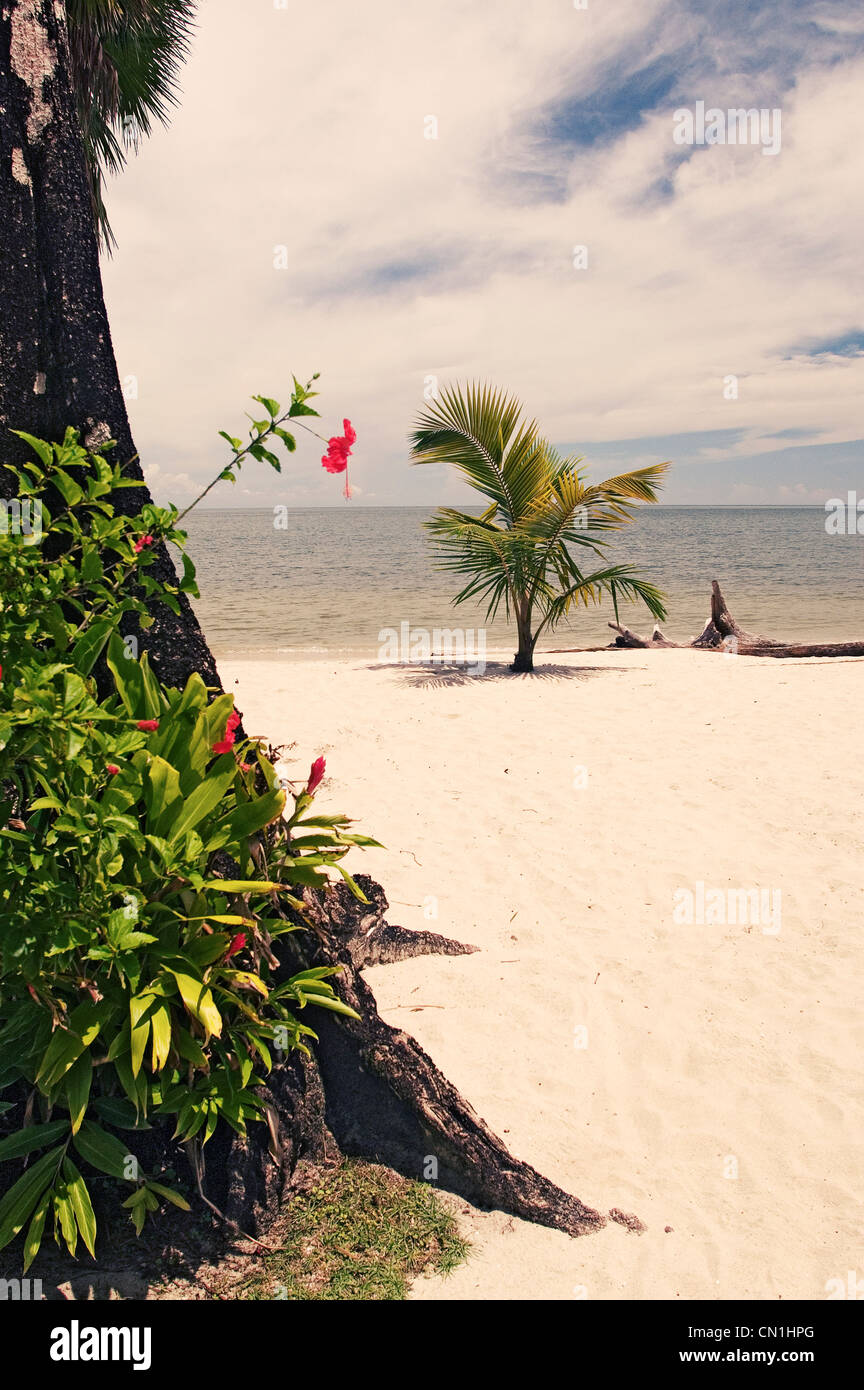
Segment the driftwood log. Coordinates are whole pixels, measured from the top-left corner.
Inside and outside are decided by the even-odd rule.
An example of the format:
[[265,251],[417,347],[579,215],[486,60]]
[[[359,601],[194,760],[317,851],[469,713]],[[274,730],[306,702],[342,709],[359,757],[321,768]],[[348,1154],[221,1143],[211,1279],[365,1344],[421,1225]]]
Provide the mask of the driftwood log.
[[641,649],[684,648],[730,653],[747,656],[776,657],[845,657],[864,656],[864,642],[806,643],[792,643],[775,640],[748,632],[741,628],[729,611],[718,582],[713,579],[710,616],[701,634],[688,644],[677,643],[668,639],[656,624],[650,637],[646,638],[619,624],[610,623],[609,627],[619,634],[610,648],[637,648]]

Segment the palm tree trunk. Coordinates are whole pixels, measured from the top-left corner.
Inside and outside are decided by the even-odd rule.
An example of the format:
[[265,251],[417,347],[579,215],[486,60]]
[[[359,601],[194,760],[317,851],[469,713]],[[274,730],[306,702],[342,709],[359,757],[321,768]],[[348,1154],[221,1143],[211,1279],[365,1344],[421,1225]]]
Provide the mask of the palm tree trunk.
[[[24,446],[8,430],[17,427],[49,440],[61,437],[66,425],[77,426],[94,445],[113,436],[125,461],[135,454],[111,342],[103,296],[89,186],[71,83],[63,7],[52,0],[7,0],[0,12],[0,101],[8,156],[0,160],[0,440],[4,462],[24,458]],[[383,1023],[351,950],[387,908],[383,891],[364,879],[367,896],[379,898],[377,911],[335,895],[322,902],[318,932],[290,938],[290,950],[307,952],[305,963],[339,965],[338,988],[362,1016],[343,1025],[325,1016],[313,1059],[294,1054],[271,1078],[270,1094],[278,1120],[279,1162],[269,1159],[267,1125],[252,1126],[248,1140],[214,1135],[210,1178],[225,1209],[244,1229],[263,1232],[278,1213],[299,1154],[318,1155],[336,1138],[344,1151],[387,1162],[409,1176],[426,1178],[430,1155],[437,1159],[439,1184],[481,1203],[576,1234],[603,1226],[605,1219],[513,1157],[409,1036]],[[179,618],[163,610],[141,640],[163,682],[177,686],[196,669],[210,685],[220,685],[215,663],[190,607],[184,602]],[[137,460],[128,469],[143,485],[117,494],[117,507],[135,514],[149,497]],[[14,476],[0,469],[1,486],[14,489]],[[389,944],[399,959],[399,942],[390,929]],[[416,943],[405,947],[405,954],[416,954]]]
[[[14,0],[0,9],[0,109],[3,113],[5,155],[0,163],[0,279],[3,309],[0,326],[0,463],[19,463],[31,455],[27,446],[9,432],[17,428],[47,440],[59,440],[70,424],[93,446],[113,437],[128,477],[141,480],[141,489],[122,490],[112,499],[118,511],[135,515],[150,498],[136,453],[115,360],[103,294],[91,197],[76,106],[70,80],[68,43],[62,7],[49,0]],[[193,671],[199,671],[209,685],[220,686],[215,663],[187,600],[181,595],[181,617],[160,605],[145,645],[163,682],[182,686]],[[171,559],[163,546],[151,571],[154,578],[177,582]],[[15,476],[0,468],[0,496],[14,496]]]
[[535,640],[531,631],[531,611],[523,602],[517,606],[516,614],[518,645],[511,668],[515,672],[532,672],[534,668],[533,659]]

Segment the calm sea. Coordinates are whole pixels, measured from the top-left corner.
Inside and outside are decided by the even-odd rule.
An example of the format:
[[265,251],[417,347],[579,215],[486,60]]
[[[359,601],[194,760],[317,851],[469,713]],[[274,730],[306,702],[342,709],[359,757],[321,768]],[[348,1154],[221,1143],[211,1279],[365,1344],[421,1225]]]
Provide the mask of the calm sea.
[[[216,656],[307,657],[377,653],[380,631],[406,622],[421,628],[485,628],[488,649],[513,649],[513,633],[501,619],[486,624],[482,607],[449,603],[457,585],[453,577],[435,570],[430,541],[421,524],[433,509],[346,507],[338,509],[308,509],[289,512],[286,529],[275,529],[272,510],[208,510],[187,517],[190,552],[196,564],[202,597],[195,607]],[[824,511],[817,508],[717,508],[653,507],[612,540],[611,555],[632,562],[667,594],[669,617],[663,626],[668,636],[684,642],[701,630],[709,611],[710,579],[718,578],[733,614],[744,627],[776,638],[795,640],[864,639],[864,536],[827,536]],[[615,616],[606,601],[601,608],[583,609],[539,645],[543,648],[605,644],[613,636],[605,624]],[[621,619],[637,631],[650,632],[651,619],[642,605],[624,605]]]

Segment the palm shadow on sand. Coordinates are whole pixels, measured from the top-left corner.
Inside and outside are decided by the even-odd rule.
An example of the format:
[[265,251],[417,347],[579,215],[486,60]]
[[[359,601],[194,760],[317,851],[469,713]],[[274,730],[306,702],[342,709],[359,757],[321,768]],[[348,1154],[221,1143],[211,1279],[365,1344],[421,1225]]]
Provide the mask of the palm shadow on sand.
[[[482,672],[476,672],[476,662],[425,661],[416,663],[383,662],[368,666],[368,670],[391,670],[399,676],[404,686],[419,689],[477,684],[482,682],[508,680],[524,682],[545,681],[588,680],[600,675],[623,674],[626,668],[606,666],[574,666],[557,663],[541,663],[530,673],[512,671],[508,662],[488,662]],[[636,668],[626,667],[628,671]]]

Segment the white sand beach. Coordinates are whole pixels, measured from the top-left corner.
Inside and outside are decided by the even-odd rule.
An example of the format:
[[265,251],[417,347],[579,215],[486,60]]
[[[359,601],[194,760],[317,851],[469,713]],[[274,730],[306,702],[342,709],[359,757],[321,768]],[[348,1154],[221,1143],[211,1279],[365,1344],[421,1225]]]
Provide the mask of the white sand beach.
[[[422,958],[367,972],[384,1019],[411,1032],[512,1151],[593,1207],[636,1213],[648,1228],[638,1236],[615,1224],[580,1240],[456,1202],[474,1253],[449,1279],[420,1280],[411,1296],[426,1299],[822,1299],[849,1270],[864,1268],[862,1225],[862,895],[859,881],[864,820],[860,661],[750,659],[672,650],[541,656],[535,676],[517,677],[492,662],[483,677],[366,661],[222,661],[219,666],[251,733],[296,746],[287,756],[298,779],[320,752],[328,761],[318,807],[348,813],[388,848],[352,856],[355,870],[368,871],[386,888],[392,922],[432,929],[480,946],[476,956]],[[706,893],[767,889],[771,920],[683,922],[673,919],[675,894]]]

